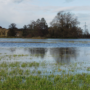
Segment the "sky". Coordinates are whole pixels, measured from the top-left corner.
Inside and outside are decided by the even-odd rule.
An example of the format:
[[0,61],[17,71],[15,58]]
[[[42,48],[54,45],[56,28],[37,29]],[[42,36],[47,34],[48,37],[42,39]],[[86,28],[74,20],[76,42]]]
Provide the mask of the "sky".
[[35,21],[39,18],[40,20],[43,16],[44,17],[48,25],[50,25],[51,20],[52,21],[59,11],[67,11],[75,15],[80,23],[79,28],[80,26],[83,30],[84,28],[85,23],[86,21],[87,28],[90,33],[90,0],[0,0],[0,26],[2,26],[4,28],[8,28],[11,23],[15,23],[18,28],[22,28],[24,25],[28,25],[31,21],[35,20]]

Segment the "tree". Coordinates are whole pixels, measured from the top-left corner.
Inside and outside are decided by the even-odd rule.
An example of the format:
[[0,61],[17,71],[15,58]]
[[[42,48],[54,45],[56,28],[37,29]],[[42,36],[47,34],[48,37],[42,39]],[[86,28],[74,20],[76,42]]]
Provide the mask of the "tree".
[[67,26],[65,27],[71,28],[69,27],[74,27],[78,25],[80,23],[74,15],[69,12],[64,13],[66,12],[63,11],[58,12],[57,14],[50,24],[51,24],[51,26],[63,27]]
[[43,18],[39,19],[35,20],[37,21],[32,21],[28,26],[28,28],[30,32],[31,34],[32,32],[32,36],[36,36],[34,37],[41,36],[45,36],[47,34],[48,30],[48,26],[45,19]]
[[43,34],[40,36],[45,36],[48,32],[48,26],[45,19],[43,18],[41,18],[40,25],[39,23],[40,29],[42,31],[39,31]]
[[24,37],[27,36],[28,32],[27,31],[27,26],[25,24],[23,27],[23,33],[22,34]]
[[45,28],[46,30],[48,26],[45,19],[43,18],[41,18],[41,22],[40,25],[41,23],[41,27],[44,31]]
[[16,24],[14,23],[12,23],[9,25],[9,29],[16,29]]
[[[52,28],[55,28],[55,31],[53,32],[57,32],[60,34],[54,33],[54,37],[67,38],[77,38],[78,34],[78,24],[80,24],[80,22],[76,19],[78,18],[74,16],[76,15],[74,15],[69,12],[59,11],[61,12],[58,12],[54,19],[53,19],[51,23],[50,23]],[[59,35],[59,36],[58,37],[58,35]]]
[[31,21],[30,25],[29,23],[28,25],[28,29],[33,30],[34,30],[35,26],[36,26],[36,22],[35,21]]
[[17,28],[15,23],[11,23],[9,26],[9,30],[8,35],[11,36],[15,36],[16,34],[15,30],[17,29]]
[[39,19],[38,20],[37,18],[36,23],[38,26],[41,22],[41,20]]
[[26,30],[27,29],[27,25],[24,25],[23,28],[24,29]]

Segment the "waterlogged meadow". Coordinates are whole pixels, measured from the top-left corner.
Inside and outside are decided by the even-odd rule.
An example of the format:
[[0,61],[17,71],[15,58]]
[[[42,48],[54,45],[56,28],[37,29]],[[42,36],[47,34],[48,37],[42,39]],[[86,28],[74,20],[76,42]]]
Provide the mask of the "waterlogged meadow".
[[[64,39],[48,40],[44,39],[38,40],[25,39],[27,40],[21,39],[0,39],[0,90],[90,90],[90,49],[89,45],[90,41],[88,40],[68,40]],[[60,43],[64,46],[59,46],[60,44]],[[19,42],[20,40],[20,44]],[[71,48],[70,46],[71,44]]]

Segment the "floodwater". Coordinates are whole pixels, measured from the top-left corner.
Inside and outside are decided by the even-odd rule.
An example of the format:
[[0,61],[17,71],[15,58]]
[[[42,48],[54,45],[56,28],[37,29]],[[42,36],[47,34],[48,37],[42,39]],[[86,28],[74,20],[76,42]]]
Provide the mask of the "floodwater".
[[56,74],[54,75],[65,73],[75,74],[78,73],[90,73],[90,39],[19,39],[13,39],[7,38],[9,39],[4,38],[0,38],[0,63],[7,62],[17,62],[24,63],[35,62],[40,63],[40,66],[36,68],[32,67],[31,68],[27,67],[25,67],[31,70],[31,71],[36,70],[38,70],[42,72],[41,74],[44,75],[48,75],[52,73]]

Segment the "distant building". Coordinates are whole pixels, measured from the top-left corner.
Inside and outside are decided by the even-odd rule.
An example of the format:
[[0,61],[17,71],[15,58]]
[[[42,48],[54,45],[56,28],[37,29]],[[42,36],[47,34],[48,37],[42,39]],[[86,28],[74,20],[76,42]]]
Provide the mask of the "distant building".
[[0,25],[0,37],[7,37],[8,36],[8,32],[9,30],[1,27]]
[[23,29],[17,29],[16,31],[15,29],[16,35],[14,36],[18,37],[22,37],[23,31]]
[[[7,37],[8,35],[8,33],[9,29],[2,28],[0,25],[0,37]],[[15,36],[18,37],[22,37],[23,31],[23,29],[17,29],[15,30],[16,34]]]

